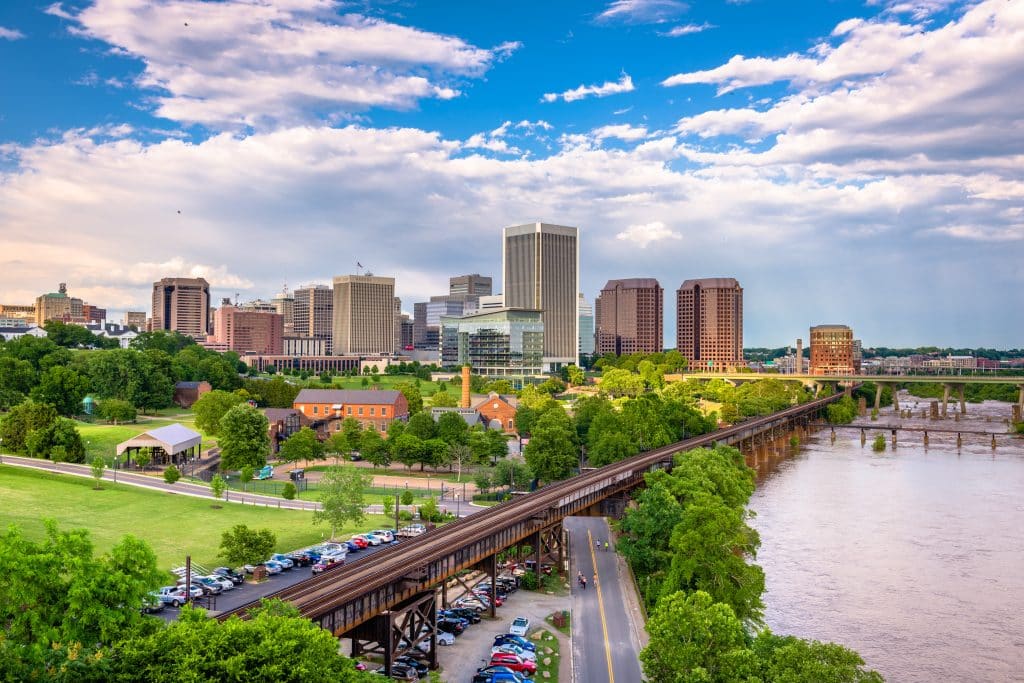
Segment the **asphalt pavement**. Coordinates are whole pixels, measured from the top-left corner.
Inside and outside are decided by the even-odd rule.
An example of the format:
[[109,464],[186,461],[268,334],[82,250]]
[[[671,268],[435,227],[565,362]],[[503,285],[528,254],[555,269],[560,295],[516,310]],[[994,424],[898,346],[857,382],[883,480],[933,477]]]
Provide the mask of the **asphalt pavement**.
[[[639,657],[636,616],[630,606],[631,578],[624,571],[613,548],[604,551],[604,542],[612,540],[605,518],[576,517],[566,519],[564,523],[569,533],[570,575],[572,582],[572,617],[573,681],[583,683],[634,683],[642,680]],[[583,590],[576,578],[581,571],[587,579],[587,587]]]

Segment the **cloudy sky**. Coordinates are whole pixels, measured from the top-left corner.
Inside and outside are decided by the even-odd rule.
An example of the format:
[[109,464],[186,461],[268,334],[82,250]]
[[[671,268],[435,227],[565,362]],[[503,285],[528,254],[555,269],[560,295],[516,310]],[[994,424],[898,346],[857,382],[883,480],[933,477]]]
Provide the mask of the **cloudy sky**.
[[380,275],[395,275],[404,306],[447,290],[447,276],[471,271],[499,277],[501,226],[539,220],[581,227],[583,291],[591,300],[609,278],[653,276],[666,288],[667,344],[674,344],[674,291],[687,277],[734,276],[745,286],[746,345],[785,345],[818,323],[849,323],[866,345],[1024,346],[1024,0],[666,0],[459,2],[296,0],[89,0],[0,2],[0,303],[26,302],[66,280],[74,294],[110,309],[146,308],[152,281],[164,275],[203,275],[219,296],[270,297],[279,290],[355,271],[357,260]]

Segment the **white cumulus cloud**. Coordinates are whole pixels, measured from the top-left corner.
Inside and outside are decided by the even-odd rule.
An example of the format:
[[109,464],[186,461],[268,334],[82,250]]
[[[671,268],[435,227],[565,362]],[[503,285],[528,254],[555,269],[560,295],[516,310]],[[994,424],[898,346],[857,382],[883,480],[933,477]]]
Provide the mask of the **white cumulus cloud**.
[[12,29],[0,26],[0,40],[16,40],[24,38],[25,34],[16,29]]
[[676,26],[665,32],[661,33],[662,36],[669,37],[679,37],[693,34],[716,28],[716,26],[708,22],[704,22],[699,24],[692,23]]
[[616,234],[617,240],[635,243],[643,250],[652,243],[667,240],[681,240],[681,235],[677,232],[673,231],[660,221],[654,221],[649,223],[630,225],[626,230]]
[[547,93],[543,95],[542,102],[553,102],[561,99],[568,103],[590,97],[601,97],[633,91],[635,87],[631,78],[628,74],[623,74],[619,81],[607,81],[600,85],[581,85],[575,88],[559,93]]
[[613,0],[597,17],[598,22],[648,23],[662,23],[670,20],[685,12],[688,8],[687,3],[676,0]]

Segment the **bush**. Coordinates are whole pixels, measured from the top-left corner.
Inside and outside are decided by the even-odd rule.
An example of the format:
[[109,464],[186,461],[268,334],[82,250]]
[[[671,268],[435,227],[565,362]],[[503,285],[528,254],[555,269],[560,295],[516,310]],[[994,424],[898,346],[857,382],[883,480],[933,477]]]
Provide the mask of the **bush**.
[[838,401],[829,405],[826,412],[828,421],[833,424],[849,424],[856,418],[857,412],[857,406],[851,397],[847,395],[842,398]]
[[887,446],[885,436],[879,433],[875,438],[872,444],[872,450],[876,452],[884,452]]
[[399,521],[404,521],[408,522],[413,520],[414,517],[412,513],[406,510],[400,510],[398,514]]
[[524,575],[520,577],[520,587],[526,590],[537,590],[540,584],[536,573],[527,571]]
[[285,483],[281,493],[282,497],[287,500],[294,500],[297,495],[297,491],[294,483],[289,481]]
[[400,501],[402,505],[406,505],[407,506],[412,504],[414,499],[413,491],[406,489],[401,495]]
[[137,415],[136,408],[128,401],[117,399],[106,399],[100,403],[98,410],[99,416],[107,422],[118,423],[135,422]]
[[173,484],[181,478],[181,473],[174,465],[170,465],[164,471],[163,475],[165,482],[169,484]]
[[794,435],[792,437],[791,435],[789,442],[791,447],[795,448],[799,447],[800,443],[800,440],[798,436]]

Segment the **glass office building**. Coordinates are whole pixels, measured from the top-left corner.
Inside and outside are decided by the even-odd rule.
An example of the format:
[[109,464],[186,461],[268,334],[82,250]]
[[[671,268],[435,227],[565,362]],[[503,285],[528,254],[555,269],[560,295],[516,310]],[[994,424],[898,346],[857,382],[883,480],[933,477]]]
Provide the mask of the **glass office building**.
[[543,368],[544,348],[544,327],[539,309],[504,308],[460,317],[441,317],[441,359],[444,366],[471,364],[474,374],[493,377],[508,377],[540,374]]

